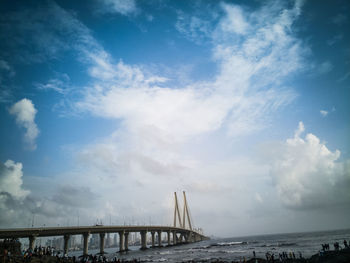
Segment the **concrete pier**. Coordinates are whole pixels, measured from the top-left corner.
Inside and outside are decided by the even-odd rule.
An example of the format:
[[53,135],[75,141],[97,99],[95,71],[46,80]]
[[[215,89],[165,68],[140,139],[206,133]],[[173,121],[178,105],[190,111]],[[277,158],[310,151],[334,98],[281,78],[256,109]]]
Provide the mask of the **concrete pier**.
[[186,244],[188,241],[188,235],[187,234],[183,234],[183,239]]
[[171,244],[171,240],[170,231],[167,231],[167,241],[169,247]]
[[189,233],[187,236],[187,242],[192,243],[193,242],[192,233]]
[[83,248],[83,255],[88,255],[88,243],[89,233],[84,233],[83,236],[83,243],[84,241]]
[[161,247],[162,247],[161,233],[163,232],[159,231],[157,232],[158,234],[158,246]]
[[99,234],[100,238],[100,254],[104,254],[105,237],[105,233],[101,233]]
[[125,243],[124,242],[124,231],[120,231],[118,232],[119,236],[119,252],[124,252],[125,249],[124,248]]
[[128,242],[129,232],[125,232],[124,235],[124,251],[128,251],[129,250],[128,248],[129,240]]
[[155,247],[155,233],[153,230],[151,233],[151,237],[152,247]]
[[68,254],[68,244],[70,237],[70,235],[64,235],[64,255]]
[[35,245],[36,236],[33,235],[29,237],[29,247],[33,252]]
[[177,240],[176,231],[173,231],[173,245],[176,245],[177,244]]
[[180,244],[184,242],[183,241],[184,237],[182,233],[180,235],[179,242]]
[[140,232],[141,236],[141,250],[143,250],[147,249],[147,241],[146,239],[147,231],[142,231]]

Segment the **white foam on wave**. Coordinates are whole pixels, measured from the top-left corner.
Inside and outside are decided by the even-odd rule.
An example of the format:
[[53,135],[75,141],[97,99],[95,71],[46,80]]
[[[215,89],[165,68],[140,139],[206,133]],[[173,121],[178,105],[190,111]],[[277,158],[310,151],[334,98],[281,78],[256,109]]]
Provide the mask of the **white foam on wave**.
[[227,246],[238,245],[243,244],[246,242],[242,242],[238,241],[239,242],[220,242],[216,244],[219,246]]
[[175,254],[169,250],[165,251],[162,251],[158,253],[161,255],[166,255]]

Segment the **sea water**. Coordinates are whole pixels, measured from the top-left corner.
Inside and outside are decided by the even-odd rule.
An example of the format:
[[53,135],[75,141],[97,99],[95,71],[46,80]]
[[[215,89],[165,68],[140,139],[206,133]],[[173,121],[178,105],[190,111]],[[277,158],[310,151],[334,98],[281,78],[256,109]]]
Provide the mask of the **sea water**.
[[[321,245],[326,243],[330,244],[331,249],[334,249],[333,244],[338,241],[342,248],[344,239],[349,243],[350,239],[350,230],[337,230],[331,231],[284,234],[266,235],[243,237],[221,238],[215,238],[200,242],[189,244],[159,248],[152,248],[142,251],[137,247],[129,247],[130,251],[126,253],[115,253],[118,248],[106,248],[105,250],[107,259],[115,257],[128,260],[135,259],[139,259],[143,261],[154,262],[180,262],[193,260],[196,261],[214,261],[218,260],[225,261],[238,261],[244,258],[248,259],[253,257],[253,251],[255,251],[257,257],[265,258],[266,253],[274,254],[278,258],[279,253],[286,252],[294,252],[297,259],[300,254],[306,258],[316,253],[323,248]],[[81,255],[81,251],[70,252],[70,256],[74,255],[76,256]],[[89,254],[97,254],[100,250],[89,250]]]

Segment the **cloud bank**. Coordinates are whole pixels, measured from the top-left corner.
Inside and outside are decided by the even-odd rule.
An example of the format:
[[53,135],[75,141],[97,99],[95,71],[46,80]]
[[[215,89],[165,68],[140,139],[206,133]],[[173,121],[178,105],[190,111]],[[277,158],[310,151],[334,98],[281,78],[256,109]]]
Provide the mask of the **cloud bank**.
[[29,191],[27,190],[22,189],[23,180],[22,179],[23,174],[22,169],[22,164],[20,163],[16,163],[11,160],[7,160],[4,164],[0,162],[0,191],[1,193],[6,192],[10,194],[15,198],[18,199],[22,199],[26,197],[29,193]]
[[[96,205],[98,198],[88,187],[77,187],[61,183],[53,178],[41,179],[24,177],[22,167],[22,163],[8,160],[4,163],[0,163],[0,227],[27,227],[34,223],[35,226],[49,225],[53,226],[59,224],[67,224],[67,220],[71,220],[75,222],[77,214],[81,208],[80,215],[84,218],[90,218],[90,221],[82,219],[81,222],[87,224],[92,224],[99,216],[97,211],[89,210]],[[43,194],[41,189],[44,184],[49,194]],[[28,187],[24,187],[26,178]],[[34,183],[30,184],[32,180]]]
[[[220,69],[212,81],[196,82],[184,87],[168,86],[167,78],[153,74],[139,66],[126,64],[122,62],[114,64],[108,55],[98,57],[90,51],[89,56],[92,60],[92,65],[89,70],[90,75],[97,80],[85,90],[85,97],[80,101],[76,103],[77,108],[101,117],[118,119],[123,121],[127,129],[134,130],[152,127],[167,136],[183,139],[193,136],[224,129],[230,135],[241,135],[257,131],[267,126],[272,114],[278,109],[291,103],[297,95],[293,90],[283,85],[284,79],[288,76],[304,67],[303,61],[304,49],[301,43],[292,34],[290,29],[300,13],[300,5],[298,1],[292,9],[275,10],[277,16],[268,22],[260,20],[260,16],[266,16],[267,10],[263,9],[249,15],[236,5],[223,5],[224,15],[210,35],[214,44],[212,56]],[[193,30],[202,30],[191,26],[191,35]],[[186,32],[183,25],[181,32]]]
[[313,134],[309,133],[303,138],[304,126],[302,122],[300,122],[293,138],[287,139],[275,156],[272,157],[271,174],[275,182],[277,191],[284,205],[293,209],[315,209],[343,205],[350,205],[350,169],[350,160],[340,161],[340,151],[336,150],[333,152],[329,150],[325,144],[321,142],[319,138]]
[[29,195],[30,191],[22,188],[23,180],[22,163],[16,163],[12,160],[8,160],[4,163],[0,163],[0,225],[6,226],[12,222],[22,223],[23,213],[24,211],[25,217],[27,211],[18,209],[23,203],[26,197]]

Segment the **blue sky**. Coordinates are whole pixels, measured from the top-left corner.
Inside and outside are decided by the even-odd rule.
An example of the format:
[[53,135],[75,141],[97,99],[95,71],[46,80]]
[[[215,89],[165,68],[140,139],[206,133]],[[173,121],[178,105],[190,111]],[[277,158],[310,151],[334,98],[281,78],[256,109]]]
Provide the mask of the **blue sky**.
[[[226,236],[315,230],[350,227],[345,218],[349,216],[350,194],[350,103],[350,76],[349,3],[345,1],[323,1],[321,5],[310,1],[166,1],[101,0],[97,1],[51,1],[19,2],[3,1],[0,6],[0,121],[0,227],[27,226],[35,214],[37,225],[74,224],[78,213],[82,224],[93,224],[98,219],[119,224],[125,221],[165,224],[171,224],[172,192],[186,190],[196,225],[202,227],[210,234]],[[217,225],[210,224],[212,215],[219,221]]]

